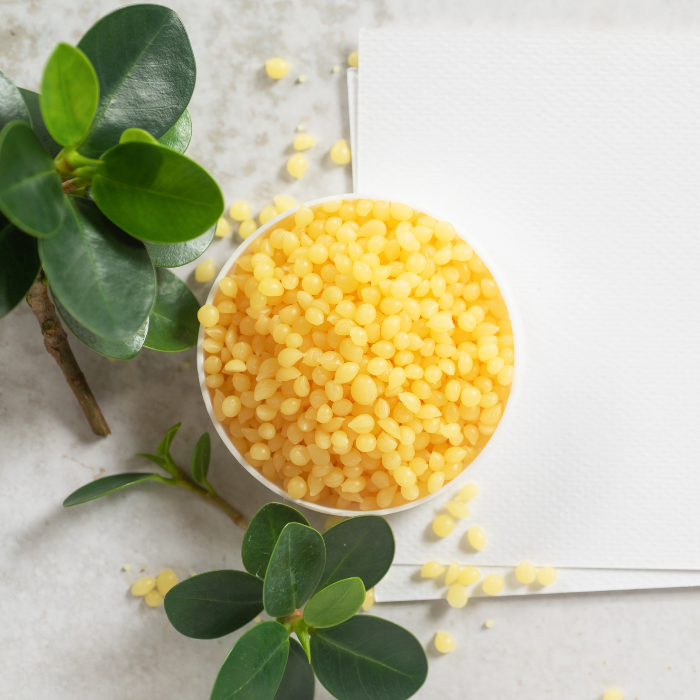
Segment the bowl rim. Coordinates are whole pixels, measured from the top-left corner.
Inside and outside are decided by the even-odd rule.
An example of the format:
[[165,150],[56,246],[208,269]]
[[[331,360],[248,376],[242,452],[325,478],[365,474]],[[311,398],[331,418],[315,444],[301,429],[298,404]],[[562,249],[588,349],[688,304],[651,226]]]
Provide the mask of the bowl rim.
[[[417,506],[426,504],[445,492],[444,488],[400,506],[366,511],[334,508],[330,506],[293,498],[279,485],[270,481],[241,455],[216,417],[205,381],[203,343],[206,338],[204,327],[200,324],[197,346],[197,369],[200,388],[208,414],[219,436],[237,462],[250,474],[282,500],[290,502],[297,506],[329,515],[348,517],[371,514],[384,516],[409,510]],[[518,371],[515,375],[507,405],[494,433],[491,438],[469,467],[484,461],[484,455],[492,452],[496,437],[501,441],[513,414],[512,404],[519,399],[521,382],[517,379],[522,373],[521,315],[517,311],[513,294],[507,284],[507,279],[494,270],[498,267],[476,236],[470,234],[467,243],[482,259],[497,281],[508,310],[513,330],[513,335],[518,341]],[[280,222],[295,213],[302,204],[313,208],[328,202],[340,200],[351,201],[370,199],[374,201],[400,201],[359,193],[352,193],[327,196],[301,203],[283,212],[259,227],[250,237],[242,241],[224,264],[213,282],[204,304],[211,304],[218,288],[220,280],[227,275],[236,260],[247,252],[251,244],[258,238],[263,236]],[[468,472],[468,467],[449,483],[448,490],[454,491],[455,487],[464,485]],[[415,207],[411,207],[429,216],[434,215],[422,207]]]

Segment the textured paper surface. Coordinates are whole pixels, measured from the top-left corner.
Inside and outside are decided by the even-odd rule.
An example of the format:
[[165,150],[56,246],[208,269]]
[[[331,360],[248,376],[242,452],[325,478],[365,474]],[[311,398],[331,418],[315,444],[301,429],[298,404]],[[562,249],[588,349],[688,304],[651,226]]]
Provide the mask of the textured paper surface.
[[[454,222],[492,268],[515,315],[517,377],[511,401],[495,439],[469,470],[482,489],[471,518],[446,539],[432,543],[428,526],[437,509],[430,505],[392,517],[392,524],[414,536],[399,539],[396,563],[418,563],[431,557],[448,562],[459,551],[477,565],[513,565],[522,559],[569,567],[699,569],[696,458],[700,441],[695,425],[700,373],[693,358],[700,330],[693,311],[700,287],[698,275],[700,206],[694,184],[700,176],[700,136],[696,128],[700,79],[698,40],[687,36],[524,35],[423,33],[373,31],[361,33],[362,77],[359,87],[358,189],[421,203]],[[461,535],[474,522],[485,529],[489,544],[482,553],[469,553]],[[406,95],[411,95],[410,109],[399,108]]]

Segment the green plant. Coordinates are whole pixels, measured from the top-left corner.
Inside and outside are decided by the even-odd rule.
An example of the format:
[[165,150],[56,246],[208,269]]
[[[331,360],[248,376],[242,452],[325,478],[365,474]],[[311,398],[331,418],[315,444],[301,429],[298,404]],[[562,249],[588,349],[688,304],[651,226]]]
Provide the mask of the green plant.
[[185,636],[200,639],[213,639],[229,634],[254,619],[262,610],[277,620],[261,622],[244,633],[231,648],[214,683],[210,700],[310,700],[314,695],[314,674],[331,694],[341,700],[400,700],[412,696],[423,684],[427,675],[427,659],[421,644],[407,630],[387,620],[368,615],[356,615],[368,590],[378,583],[388,571],[394,556],[394,538],[386,519],[370,514],[342,521],[320,535],[297,510],[279,503],[269,503],[261,508],[247,527],[242,546],[242,558],[246,571],[220,570],[193,576],[172,588],[165,597],[165,610],[172,625]]
[[[209,245],[225,203],[218,185],[204,169],[184,155],[193,130],[187,108],[195,85],[195,60],[184,26],[173,10],[157,5],[130,5],[104,16],[85,34],[76,47],[60,42],[47,61],[39,94],[17,87],[0,71],[0,317],[8,313],[25,295],[40,324],[47,349],[58,362],[96,434],[107,435],[109,428],[70,349],[59,317],[84,344],[113,359],[132,359],[143,347],[171,353],[194,346],[197,335],[197,301],[187,287],[167,268],[181,266],[199,257]],[[46,292],[50,288],[58,315]]]

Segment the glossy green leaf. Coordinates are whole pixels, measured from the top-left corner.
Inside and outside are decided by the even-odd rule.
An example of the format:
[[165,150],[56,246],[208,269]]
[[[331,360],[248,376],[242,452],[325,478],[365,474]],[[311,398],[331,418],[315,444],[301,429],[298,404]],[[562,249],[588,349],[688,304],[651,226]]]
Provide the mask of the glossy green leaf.
[[67,215],[58,233],[51,238],[40,241],[39,251],[44,269],[53,291],[71,316],[96,335],[112,341],[123,341],[133,337],[142,328],[154,304],[156,292],[156,280],[155,271],[143,244],[128,236],[105,217],[93,202],[87,199],[73,196],[67,198]]
[[135,142],[117,145],[103,155],[92,182],[92,194],[100,209],[116,224],[136,238],[161,243],[178,243],[198,237],[216,223],[224,208],[223,196],[217,184],[207,172],[195,162],[171,149],[161,145]]
[[61,145],[56,142],[51,136],[45,124],[41,113],[40,102],[40,97],[38,93],[20,87],[19,90],[25,103],[30,116],[32,128],[44,148],[52,158],[55,158],[62,149]]
[[30,124],[30,117],[26,106],[23,100],[19,90],[3,71],[0,70],[0,130],[11,121],[20,120]]
[[119,143],[139,142],[154,143],[158,143],[158,140],[146,131],[138,128],[129,128],[122,133],[120,137]]
[[312,665],[318,679],[331,694],[340,700],[364,700],[371,698],[378,700],[403,700],[415,694],[423,684],[427,676],[428,666],[426,655],[420,643],[410,632],[392,622],[368,615],[358,615],[335,627],[317,630],[311,639]]
[[189,103],[194,88],[196,71],[194,55],[185,29],[178,15],[167,7],[150,4],[139,4],[121,8],[105,16],[89,29],[78,45],[91,61],[99,78],[100,98],[98,109],[89,133],[79,151],[84,155],[95,158],[117,143],[123,130],[130,127],[142,128],[157,138],[163,136],[177,121]]
[[391,527],[383,517],[374,515],[364,515],[345,520],[327,530],[323,536],[326,547],[326,563],[319,589],[341,580],[351,577],[358,577],[362,580],[366,590],[371,589],[384,577],[392,563],[395,550],[395,544]]
[[59,43],[50,56],[45,67],[42,79],[40,101],[41,111],[45,125],[52,137],[59,143],[65,146],[78,144],[87,133],[97,108],[99,97],[99,86],[96,73],[89,60],[81,50],[66,43]]
[[36,239],[28,235],[12,224],[0,214],[0,318],[10,312],[25,296],[36,279],[40,268],[40,263]]
[[293,522],[284,527],[275,546],[264,578],[263,599],[266,612],[273,617],[286,616],[301,608],[310,598],[319,582],[325,564],[325,549],[323,539],[319,532],[308,526]]
[[193,452],[191,467],[193,479],[200,484],[205,482],[207,477],[210,462],[211,446],[209,433],[205,432],[198,441]]
[[154,265],[158,267],[178,267],[186,264],[200,257],[207,249],[211,243],[214,237],[216,228],[216,223],[208,231],[194,239],[182,243],[170,244],[161,244],[144,241],[146,247]]
[[147,481],[156,481],[162,479],[157,474],[147,473],[124,473],[101,478],[89,483],[75,491],[64,500],[63,506],[68,507],[84,503],[98,498],[130,486]]
[[187,285],[174,274],[165,268],[156,268],[157,282],[157,294],[155,304],[149,316],[150,322],[147,336],[145,340],[145,348],[163,352],[177,352],[185,350],[196,345],[199,328],[197,313],[200,305]]
[[177,424],[170,428],[159,444],[157,450],[157,454],[164,457],[169,456],[170,452],[170,446],[177,432],[181,426],[181,422],[178,422]]
[[290,637],[290,649],[283,677],[273,700],[313,700],[315,689],[315,679],[313,669],[301,645],[294,639]]
[[262,582],[248,573],[234,570],[217,570],[193,576],[179,583],[168,592],[165,598],[165,610],[168,618],[177,631],[186,636],[199,639],[213,639],[229,634],[251,621],[263,610],[262,595]]
[[289,653],[289,639],[287,631],[279,622],[267,621],[258,624],[241,636],[229,653],[221,667],[213,688],[210,700],[273,700],[284,673]]
[[192,132],[192,127],[191,118],[188,110],[184,110],[177,122],[159,139],[159,143],[184,154],[188,147],[191,140]]
[[66,209],[61,181],[52,159],[44,149],[28,123],[23,121],[14,121],[5,125],[0,134],[0,211],[13,223],[24,231],[38,237],[49,237],[57,232],[63,220]]
[[135,335],[125,341],[110,341],[93,333],[71,316],[58,297],[54,295],[53,300],[63,321],[73,334],[83,343],[100,354],[110,358],[121,360],[131,360],[138,354],[142,347],[148,331],[148,319]]
[[265,575],[273,550],[282,531],[287,524],[292,522],[309,525],[308,520],[297,510],[289,506],[278,503],[269,503],[262,506],[250,522],[244,534],[241,554],[244,566],[248,572],[262,579]]
[[365,588],[360,578],[353,577],[332,584],[324,588],[314,595],[304,609],[304,620],[309,627],[324,628],[338,625],[352,617],[361,607],[365,597]]
[[136,457],[137,456],[143,457],[148,459],[153,462],[158,466],[163,469],[167,471],[167,464],[166,459],[158,455],[154,455],[146,453],[137,453]]

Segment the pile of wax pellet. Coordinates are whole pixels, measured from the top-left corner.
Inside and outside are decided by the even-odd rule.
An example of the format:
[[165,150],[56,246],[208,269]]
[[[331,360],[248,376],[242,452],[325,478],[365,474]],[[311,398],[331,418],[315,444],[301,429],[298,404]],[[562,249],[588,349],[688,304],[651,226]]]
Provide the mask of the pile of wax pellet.
[[151,607],[156,607],[163,603],[163,599],[167,592],[177,584],[178,580],[177,576],[173,570],[164,570],[156,577],[143,577],[131,586],[131,594],[137,597],[143,597],[146,604]]
[[305,206],[254,242],[219,284],[212,302],[200,308],[199,319],[206,331],[204,369],[215,415],[229,432],[238,451],[270,481],[280,483],[292,498],[366,511],[402,505],[436,492],[460,474],[488,442],[503,414],[513,376],[513,336],[506,306],[488,268],[448,222],[438,221],[398,202],[337,200],[312,209]]

